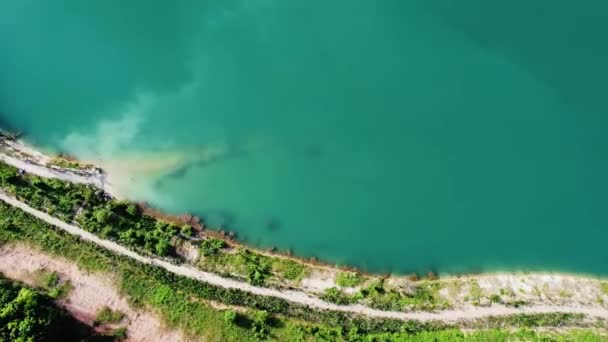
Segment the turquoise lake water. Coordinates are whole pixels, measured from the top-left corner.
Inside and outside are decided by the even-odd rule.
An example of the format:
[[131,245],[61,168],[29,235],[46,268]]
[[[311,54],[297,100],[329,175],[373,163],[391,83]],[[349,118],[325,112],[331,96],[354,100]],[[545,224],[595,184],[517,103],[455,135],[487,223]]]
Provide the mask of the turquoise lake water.
[[292,248],[296,254],[375,271],[464,272],[498,270],[553,270],[608,274],[608,2],[526,1],[371,0],[297,1],[262,0],[202,1],[153,1],[7,0],[0,2],[0,127],[25,131],[28,142],[52,151],[65,151],[102,164],[125,165],[122,189],[130,198],[147,201],[177,214],[188,210],[204,217],[211,225],[235,231],[240,239],[259,247]]

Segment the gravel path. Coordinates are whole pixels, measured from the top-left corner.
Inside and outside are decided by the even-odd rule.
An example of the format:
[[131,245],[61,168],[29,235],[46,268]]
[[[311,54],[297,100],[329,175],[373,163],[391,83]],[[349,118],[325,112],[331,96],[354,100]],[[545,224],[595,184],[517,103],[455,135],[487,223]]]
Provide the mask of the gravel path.
[[597,307],[574,306],[540,305],[521,307],[517,308],[494,305],[490,307],[471,307],[458,310],[446,310],[438,312],[399,312],[379,310],[360,305],[354,305],[342,306],[326,302],[300,291],[288,290],[280,290],[255,286],[232,279],[224,278],[215,274],[202,271],[188,265],[177,265],[160,259],[143,256],[127,248],[112,241],[102,239],[90,233],[75,225],[69,224],[36,209],[10,196],[0,193],[1,200],[30,214],[69,233],[75,235],[118,254],[126,256],[142,263],[155,265],[173,273],[226,288],[237,289],[258,295],[277,297],[295,303],[304,304],[316,309],[324,309],[365,315],[370,317],[399,319],[404,320],[419,320],[423,321],[436,320],[451,322],[463,319],[473,319],[491,316],[529,313],[548,313],[559,312],[578,313],[608,319],[608,310]]

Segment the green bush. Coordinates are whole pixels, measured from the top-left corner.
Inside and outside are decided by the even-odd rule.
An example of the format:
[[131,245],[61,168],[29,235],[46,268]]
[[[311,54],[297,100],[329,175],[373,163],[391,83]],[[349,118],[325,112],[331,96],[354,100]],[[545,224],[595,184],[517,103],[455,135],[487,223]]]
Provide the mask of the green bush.
[[354,272],[342,272],[337,276],[336,280],[336,284],[341,287],[354,287],[360,285],[363,281],[364,279],[362,275],[358,273]]
[[105,306],[99,310],[96,316],[95,323],[96,325],[105,324],[113,324],[121,322],[125,316],[122,312],[113,310],[107,306]]
[[204,256],[210,256],[215,255],[222,249],[226,247],[226,242],[220,239],[219,239],[212,237],[208,237],[202,241],[200,246],[201,254]]
[[183,225],[180,230],[182,235],[186,236],[187,237],[192,237],[194,233],[193,232],[193,227],[187,224],[185,225]]

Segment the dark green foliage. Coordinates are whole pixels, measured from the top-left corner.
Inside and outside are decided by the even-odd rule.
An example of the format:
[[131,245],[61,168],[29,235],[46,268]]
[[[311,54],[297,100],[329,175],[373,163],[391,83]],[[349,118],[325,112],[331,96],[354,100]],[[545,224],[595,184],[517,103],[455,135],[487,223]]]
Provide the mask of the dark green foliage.
[[0,279],[0,339],[4,341],[33,341],[42,340],[48,337],[47,333],[51,330],[51,328],[59,319],[59,313],[55,308],[50,298],[40,295],[34,291],[11,283],[4,279]]
[[66,281],[62,282],[60,280],[59,273],[42,269],[36,272],[35,275],[37,286],[47,292],[48,296],[54,299],[66,298],[72,288],[70,281]]
[[111,212],[105,209],[100,209],[95,212],[95,216],[97,223],[102,224],[104,224],[109,223],[111,215]]
[[[38,292],[25,286],[7,279],[0,274],[0,341],[22,342],[47,341],[104,341],[103,336],[95,336],[92,330],[88,327],[75,320],[63,310],[55,305],[52,298],[42,292]],[[49,286],[56,286],[56,282],[50,280]]]
[[134,217],[136,217],[139,215],[139,211],[136,205],[132,203],[129,203],[127,207],[125,211],[126,211],[126,213]]

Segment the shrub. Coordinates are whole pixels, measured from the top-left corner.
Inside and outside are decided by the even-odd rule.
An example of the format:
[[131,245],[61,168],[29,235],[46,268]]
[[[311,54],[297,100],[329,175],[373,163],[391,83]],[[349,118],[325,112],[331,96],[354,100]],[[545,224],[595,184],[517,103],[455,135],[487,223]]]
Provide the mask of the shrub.
[[98,312],[95,321],[95,325],[104,324],[113,324],[121,322],[125,316],[122,312],[113,310],[107,306],[105,306],[100,310]]
[[361,275],[361,274],[354,272],[343,272],[338,275],[336,280],[336,284],[341,287],[353,287],[357,286],[362,283],[364,279]]
[[236,322],[237,318],[237,314],[235,311],[231,310],[228,310],[224,312],[224,320],[226,323],[233,324]]
[[340,305],[345,305],[350,304],[354,302],[354,298],[346,294],[337,288],[333,287],[325,290],[325,291],[321,297],[322,300],[329,302]]
[[182,235],[186,236],[187,237],[192,237],[193,235],[193,230],[192,226],[185,224],[187,225],[183,225],[180,230]]
[[95,217],[98,223],[103,224],[105,224],[109,222],[110,217],[111,213],[109,211],[102,209],[100,209],[95,212]]

